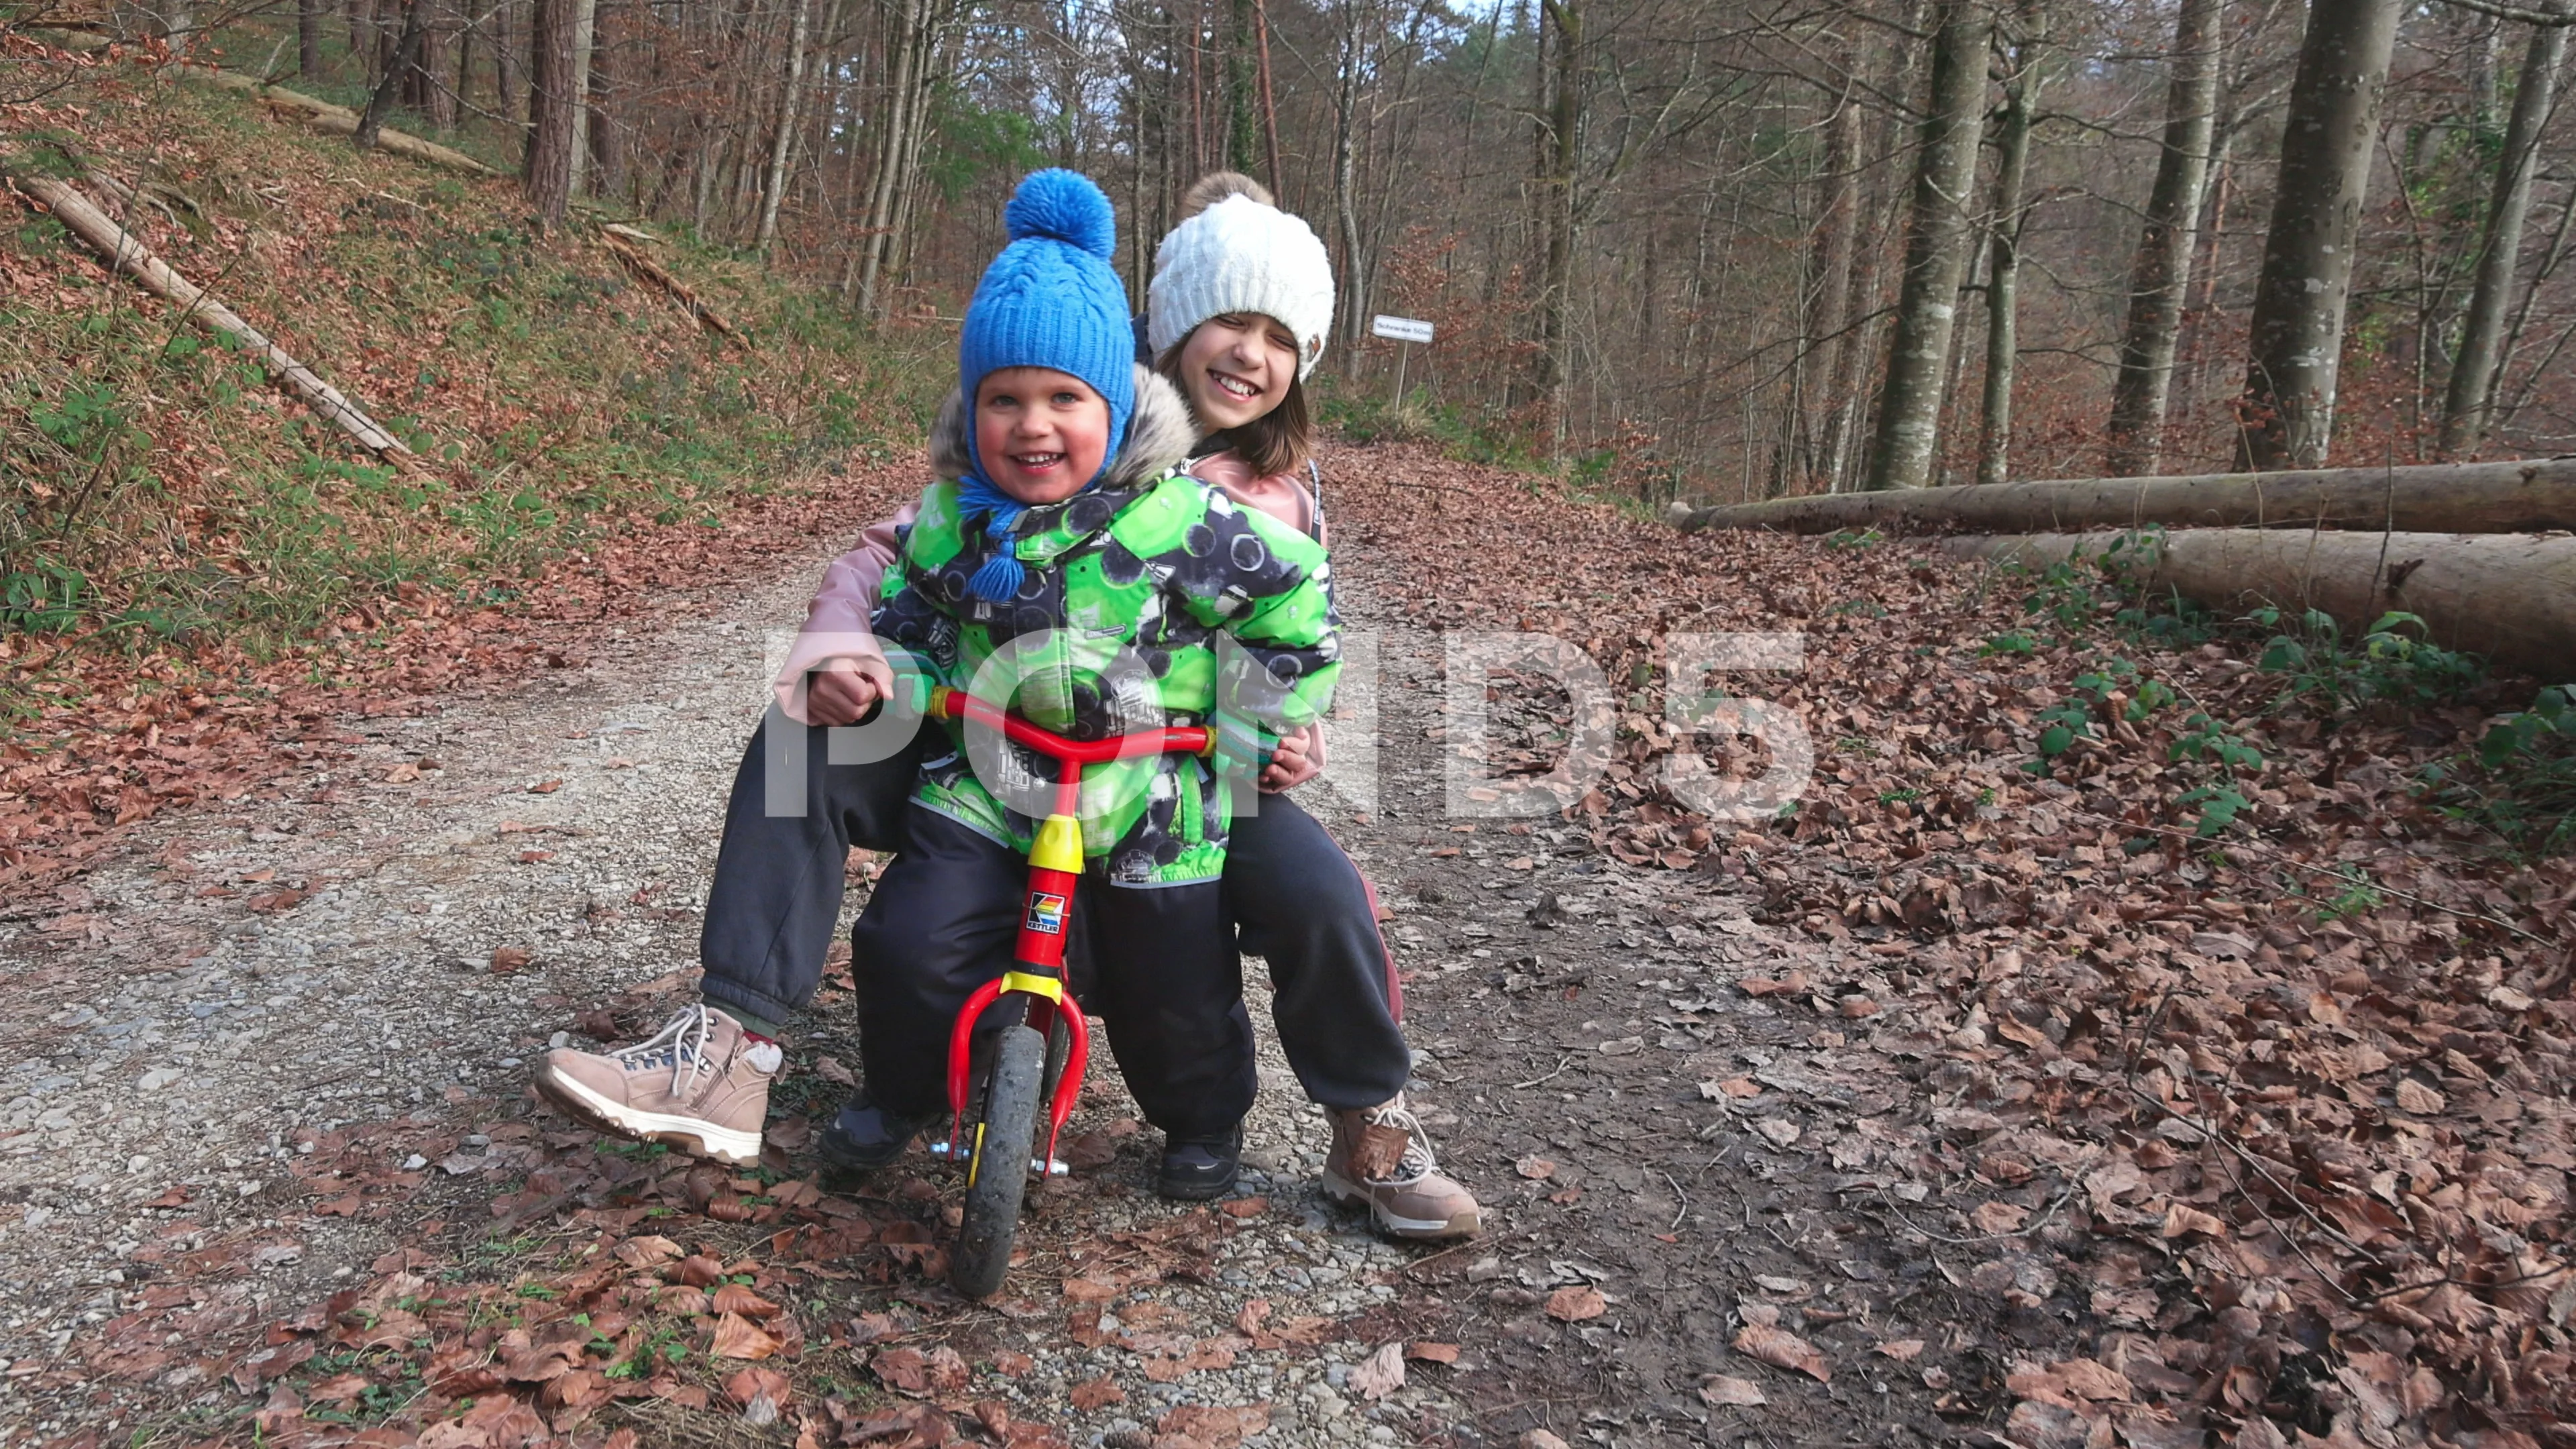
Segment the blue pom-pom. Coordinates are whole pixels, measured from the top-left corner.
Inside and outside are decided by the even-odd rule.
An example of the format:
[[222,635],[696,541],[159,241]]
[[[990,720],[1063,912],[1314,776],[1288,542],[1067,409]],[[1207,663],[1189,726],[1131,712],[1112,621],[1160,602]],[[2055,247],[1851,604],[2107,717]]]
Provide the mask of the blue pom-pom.
[[1111,202],[1089,178],[1068,169],[1052,168],[1032,173],[1021,182],[1004,211],[1007,232],[1014,241],[1032,236],[1042,236],[1072,244],[1107,260],[1115,256],[1115,219]]
[[997,604],[1010,602],[1017,597],[1025,578],[1025,567],[1007,547],[989,558],[968,579],[969,590],[979,598]]

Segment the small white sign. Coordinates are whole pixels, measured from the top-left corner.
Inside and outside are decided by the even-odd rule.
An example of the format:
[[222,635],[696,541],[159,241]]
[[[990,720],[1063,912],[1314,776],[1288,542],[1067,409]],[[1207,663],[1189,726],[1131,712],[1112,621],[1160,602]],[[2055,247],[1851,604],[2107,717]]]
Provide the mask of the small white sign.
[[1413,343],[1429,344],[1434,338],[1434,324],[1428,321],[1379,314],[1374,317],[1372,331],[1375,336]]

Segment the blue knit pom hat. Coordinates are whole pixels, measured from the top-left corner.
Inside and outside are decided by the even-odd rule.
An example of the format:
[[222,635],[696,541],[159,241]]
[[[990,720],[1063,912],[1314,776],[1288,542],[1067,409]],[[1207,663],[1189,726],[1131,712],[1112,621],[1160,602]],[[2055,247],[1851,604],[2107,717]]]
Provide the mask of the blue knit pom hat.
[[[1119,453],[1134,406],[1135,341],[1124,287],[1110,263],[1115,249],[1115,213],[1108,199],[1090,179],[1064,168],[1032,172],[1016,189],[1004,213],[1010,241],[984,273],[966,314],[959,350],[959,379],[970,413],[982,379],[993,370],[1025,366],[1049,368],[1078,378],[1099,394],[1110,408],[1109,446],[1091,487]],[[1009,530],[1026,508],[985,479],[971,418],[966,443],[977,472],[964,480],[960,503],[968,515],[986,514],[988,536],[1004,545],[970,582],[976,593],[997,603],[1016,594],[1023,572],[1007,544]]]

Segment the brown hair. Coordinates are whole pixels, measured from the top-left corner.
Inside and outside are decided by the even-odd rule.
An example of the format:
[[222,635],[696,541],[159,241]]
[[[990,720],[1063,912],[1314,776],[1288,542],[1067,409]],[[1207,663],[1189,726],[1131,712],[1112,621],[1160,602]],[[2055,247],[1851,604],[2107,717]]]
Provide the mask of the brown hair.
[[[1257,476],[1266,477],[1292,472],[1304,466],[1315,451],[1313,424],[1301,380],[1293,373],[1277,405],[1264,415],[1238,427],[1211,434],[1208,440],[1238,453]],[[1154,369],[1175,385],[1186,402],[1191,393],[1182,376],[1180,358],[1188,339],[1186,335],[1159,356]]]
[[1192,184],[1182,196],[1174,224],[1194,217],[1218,202],[1237,195],[1245,196],[1264,206],[1277,206],[1272,193],[1257,180],[1238,172],[1221,170],[1209,173]]

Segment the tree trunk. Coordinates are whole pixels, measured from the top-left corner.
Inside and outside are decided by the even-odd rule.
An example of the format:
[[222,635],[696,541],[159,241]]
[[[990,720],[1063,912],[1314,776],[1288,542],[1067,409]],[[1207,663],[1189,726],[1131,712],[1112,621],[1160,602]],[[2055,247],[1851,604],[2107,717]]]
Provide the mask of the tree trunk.
[[2208,175],[2223,64],[2220,28],[2227,0],[2182,0],[2176,27],[2162,151],[2131,276],[2129,310],[2109,421],[2105,470],[2114,475],[2148,474],[2158,471],[2182,314],[2189,287],[2197,224]]
[[1358,0],[1341,0],[1342,24],[1335,110],[1334,157],[1334,213],[1341,253],[1339,270],[1343,352],[1340,362],[1344,376],[1356,378],[1367,309],[1359,263],[1360,239],[1354,191],[1354,143],[1361,51]]
[[433,0],[405,0],[401,30],[391,63],[380,78],[352,136],[355,146],[362,151],[374,149],[396,94],[417,68],[422,47],[425,21],[424,11]]
[[418,108],[435,130],[452,131],[458,122],[457,92],[447,82],[451,56],[455,0],[424,0],[423,28],[417,54],[407,69],[408,83],[419,97]]
[[477,0],[458,0],[458,26],[456,32],[456,59],[453,83],[453,99],[459,119],[471,110],[476,42],[483,23],[474,15],[472,7]]
[[[2447,458],[2477,449],[2488,430],[2502,349],[2502,339],[2536,173],[2540,139],[2554,108],[2554,90],[2568,40],[2566,26],[2535,26],[2528,43],[2497,172],[2472,295],[2447,388],[2440,451]],[[2560,0],[2541,0],[2553,11]]]
[[2021,235],[2027,218],[2026,179],[2033,115],[2044,78],[2039,69],[2042,42],[2034,39],[2015,44],[2014,67],[2006,82],[2006,101],[1999,118],[1999,153],[1987,295],[1988,326],[1977,483],[1996,484],[2005,481],[2009,460],[2017,350],[2017,293]]
[[614,198],[625,184],[628,154],[625,135],[610,104],[617,85],[615,46],[597,44],[595,38],[588,75],[586,115],[588,174],[592,194]]
[[1987,51],[1993,16],[1978,0],[1941,0],[1934,43],[1929,109],[1922,126],[1904,275],[1866,485],[1870,490],[1925,487],[1932,469],[1960,287],[1970,245],[1971,199],[1983,121]]
[[917,86],[917,72],[924,62],[920,33],[927,27],[929,0],[899,0],[886,40],[889,74],[881,140],[864,223],[857,300],[860,315],[875,321],[884,317],[883,293],[892,247],[892,224],[905,180],[901,173],[908,146],[907,133],[913,124],[911,105]]
[[[1870,418],[1865,402],[1867,370],[1877,355],[1877,321],[1887,249],[1881,240],[1892,227],[1898,199],[1884,178],[1894,173],[1884,164],[1899,144],[1900,128],[1889,108],[1853,107],[1855,169],[1856,243],[1847,277],[1842,336],[1836,341],[1829,394],[1833,399],[1822,469],[1828,491],[1840,493],[1852,485]],[[1884,40],[1855,51],[1854,65],[1869,67],[1854,89],[1862,95],[1906,71],[1903,55]]]
[[2282,155],[2263,266],[2251,315],[2248,370],[2241,410],[2237,465],[2245,470],[2322,466],[2329,456],[2343,326],[2385,82],[2402,7],[2401,0],[2313,0],[2285,124]]
[[2225,613],[2263,605],[2324,611],[2354,638],[2387,612],[2403,611],[2420,617],[2434,643],[2484,655],[2506,668],[2562,683],[2576,654],[2576,538],[2498,534],[2396,533],[2191,529],[2157,536],[2056,534],[1947,540],[1941,547],[1956,556],[2048,563],[2102,555],[2124,537],[2136,562],[2122,573],[2153,592],[2171,591]]
[[1571,371],[1570,319],[1575,265],[1574,187],[1583,115],[1581,74],[1583,23],[1578,0],[1542,0],[1555,37],[1549,102],[1538,154],[1542,167],[1535,187],[1542,250],[1537,344],[1533,357],[1532,391],[1546,412],[1551,454],[1561,448],[1566,436],[1566,383]]
[[2287,473],[2036,481],[1989,486],[1795,498],[1757,504],[1673,510],[1672,521],[1681,528],[1766,529],[1806,535],[1870,527],[1901,534],[1961,530],[1997,533],[2111,527],[2275,526],[2482,532],[2576,528],[2576,458],[2541,461],[2356,468]]
[[530,128],[522,175],[530,201],[545,225],[560,225],[570,198],[573,161],[577,140],[578,91],[574,89],[576,9],[587,0],[535,0],[531,37]]
[[591,118],[589,102],[591,69],[596,44],[598,0],[573,0],[573,25],[570,80],[566,92],[571,107],[572,129],[567,197],[586,194],[589,177]]
[[1267,12],[1267,0],[1252,0],[1256,38],[1258,75],[1266,162],[1270,189],[1281,206],[1288,206],[1288,200],[1278,136],[1277,110],[1272,80]]
[[795,0],[788,44],[785,82],[782,88],[778,119],[767,165],[759,223],[755,234],[755,249],[766,256],[774,244],[797,122],[798,102],[802,97],[811,0]]
[[298,12],[298,76],[308,81],[318,77],[321,69],[321,34],[328,0],[301,0]]
[[[1858,171],[1862,115],[1849,83],[1826,121],[1816,227],[1811,252],[1809,305],[1805,308],[1807,341],[1799,362],[1804,396],[1822,402],[1823,412],[1807,430],[1806,471],[1830,492],[1838,482],[1838,436],[1848,425],[1851,398],[1837,389],[1833,366],[1851,318],[1850,299],[1860,208]],[[1705,266],[1706,228],[1702,226],[1701,251]]]
[[501,0],[494,10],[495,29],[491,41],[495,67],[495,82],[499,111],[506,122],[523,123],[529,113],[523,104],[523,69],[520,48],[513,17],[519,8],[517,0]]

